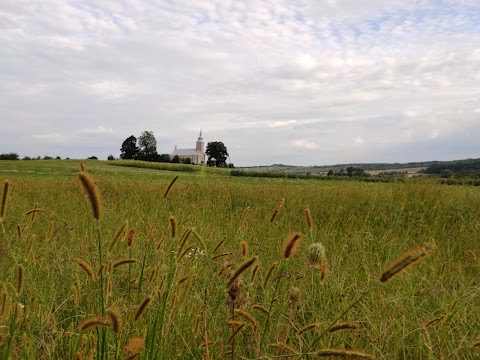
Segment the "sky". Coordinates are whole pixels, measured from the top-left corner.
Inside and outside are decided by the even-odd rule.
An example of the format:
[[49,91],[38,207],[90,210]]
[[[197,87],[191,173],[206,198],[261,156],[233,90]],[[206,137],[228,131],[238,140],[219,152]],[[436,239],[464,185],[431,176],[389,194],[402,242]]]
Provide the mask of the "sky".
[[480,1],[475,0],[55,0],[0,0],[0,153],[16,152],[22,157],[48,156],[77,159],[93,156],[104,159],[111,154],[118,158],[123,141],[132,135],[138,138],[143,131],[153,131],[159,153],[170,153],[176,148],[193,148],[201,129],[205,143],[219,140],[227,146],[231,162],[238,166],[255,166],[277,164],[302,165],[327,165],[349,163],[449,160],[480,157]]

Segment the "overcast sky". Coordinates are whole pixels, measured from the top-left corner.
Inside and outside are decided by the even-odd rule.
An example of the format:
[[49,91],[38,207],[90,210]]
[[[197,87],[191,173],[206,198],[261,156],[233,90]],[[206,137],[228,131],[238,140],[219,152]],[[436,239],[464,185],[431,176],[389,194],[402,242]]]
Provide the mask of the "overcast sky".
[[170,153],[175,148],[193,148],[201,128],[205,141],[223,141],[230,154],[230,161],[238,166],[275,164],[318,165],[366,162],[403,162],[480,157],[480,0],[156,0],[0,0],[0,153],[16,152],[21,156],[56,156],[75,158],[119,156],[122,142],[131,135],[138,137],[145,130],[154,131],[158,153]]

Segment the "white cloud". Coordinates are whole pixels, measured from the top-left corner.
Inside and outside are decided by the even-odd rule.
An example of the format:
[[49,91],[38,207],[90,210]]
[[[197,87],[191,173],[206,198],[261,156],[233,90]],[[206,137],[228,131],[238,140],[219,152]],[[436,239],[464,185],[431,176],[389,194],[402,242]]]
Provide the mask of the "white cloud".
[[295,124],[296,122],[296,120],[285,120],[283,121],[275,121],[270,123],[269,122],[267,126],[271,128],[282,127],[283,127]]
[[51,145],[57,144],[61,144],[65,142],[65,138],[66,137],[61,134],[57,133],[49,133],[45,134],[35,134],[31,136],[33,139],[39,141],[40,143],[53,144]]
[[309,149],[315,149],[319,148],[319,145],[317,143],[310,141],[309,141],[302,139],[298,139],[300,140],[296,140],[292,141],[293,146],[300,148]]
[[101,125],[97,127],[89,129],[84,129],[79,131],[80,134],[91,135],[100,135],[113,134],[113,129],[111,128],[107,128]]
[[358,136],[354,138],[354,143],[357,144],[364,144],[365,142],[365,141],[362,137]]

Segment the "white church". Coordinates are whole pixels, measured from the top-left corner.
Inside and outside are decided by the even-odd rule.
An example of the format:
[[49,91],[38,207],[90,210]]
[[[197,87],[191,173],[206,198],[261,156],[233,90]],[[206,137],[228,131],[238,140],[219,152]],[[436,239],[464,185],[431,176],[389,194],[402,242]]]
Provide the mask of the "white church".
[[170,155],[170,160],[177,155],[181,161],[182,160],[189,158],[192,164],[199,165],[205,165],[205,149],[201,130],[195,148],[187,149],[179,149],[176,145],[174,151]]

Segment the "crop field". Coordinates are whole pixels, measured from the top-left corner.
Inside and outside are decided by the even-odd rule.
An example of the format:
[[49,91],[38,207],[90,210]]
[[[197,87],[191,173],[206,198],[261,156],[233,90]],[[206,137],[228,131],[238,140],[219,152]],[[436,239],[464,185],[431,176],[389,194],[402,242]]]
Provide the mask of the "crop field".
[[176,169],[119,166],[102,161],[83,161],[65,160],[39,161],[0,161],[0,271],[0,359],[339,359],[480,359],[480,187],[439,185],[425,178],[398,183],[382,183],[231,177],[228,170],[171,171]]

